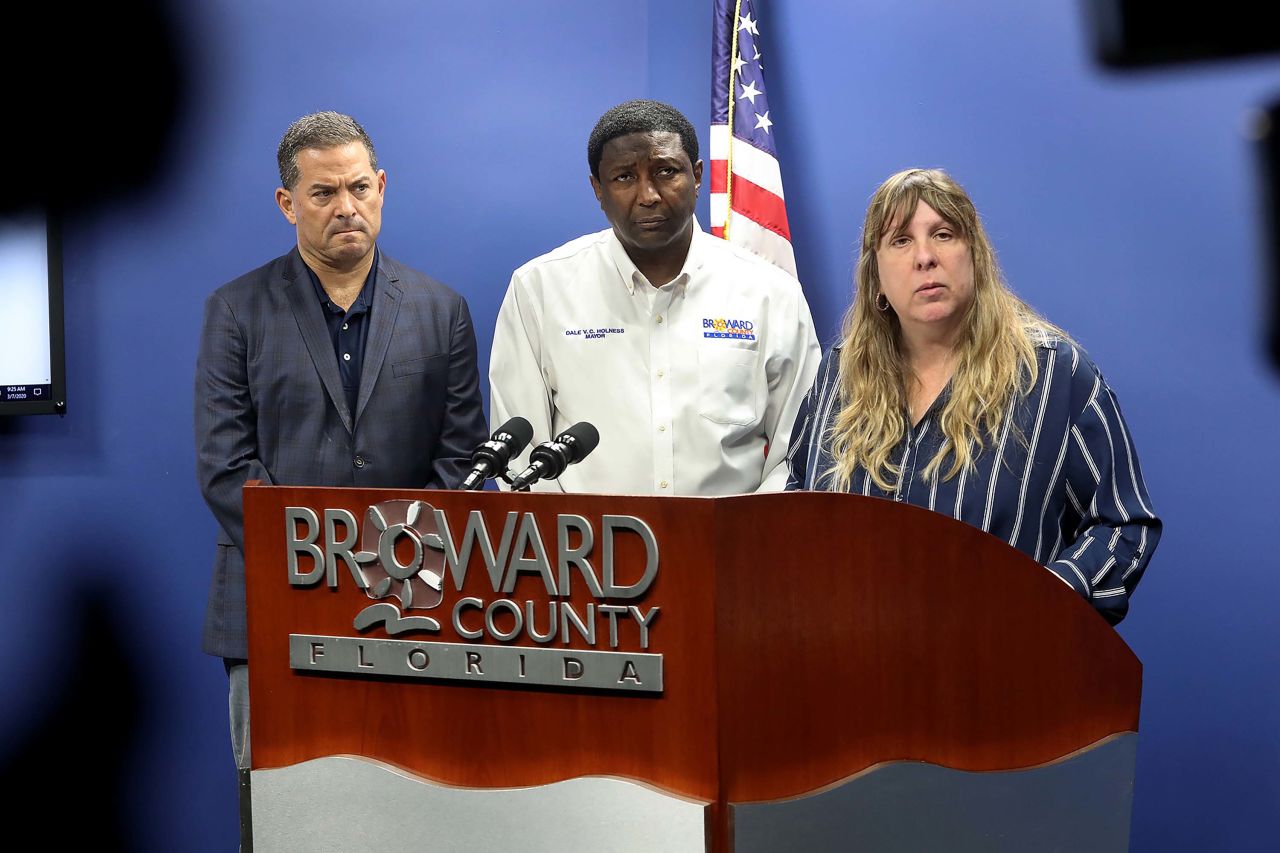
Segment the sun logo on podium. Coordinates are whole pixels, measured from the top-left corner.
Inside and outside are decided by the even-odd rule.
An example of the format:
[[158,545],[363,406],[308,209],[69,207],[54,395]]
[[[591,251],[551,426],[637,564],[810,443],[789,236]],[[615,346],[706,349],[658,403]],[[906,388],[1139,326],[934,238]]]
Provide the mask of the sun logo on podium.
[[[428,616],[404,616],[401,611],[433,609],[443,600],[444,546],[438,531],[433,506],[419,500],[388,500],[368,507],[362,529],[360,549],[355,556],[365,583],[365,594],[379,602],[366,607],[354,618],[353,627],[363,631],[381,624],[392,636],[412,631],[440,632],[439,621]],[[399,607],[386,599],[398,599]]]

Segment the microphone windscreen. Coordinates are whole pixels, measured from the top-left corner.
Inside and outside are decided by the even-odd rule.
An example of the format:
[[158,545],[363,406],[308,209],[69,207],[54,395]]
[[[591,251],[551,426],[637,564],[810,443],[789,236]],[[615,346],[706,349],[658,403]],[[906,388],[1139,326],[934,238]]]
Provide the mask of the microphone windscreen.
[[533,438],[533,429],[531,425],[525,418],[517,416],[510,419],[495,430],[494,436],[495,440],[497,435],[505,432],[513,438],[510,443],[512,456],[517,456],[526,448]]
[[[591,423],[583,421],[573,425],[564,431],[556,440],[573,448],[574,462],[580,461],[592,452],[597,446],[599,442],[599,432]],[[571,441],[564,440],[571,437]]]

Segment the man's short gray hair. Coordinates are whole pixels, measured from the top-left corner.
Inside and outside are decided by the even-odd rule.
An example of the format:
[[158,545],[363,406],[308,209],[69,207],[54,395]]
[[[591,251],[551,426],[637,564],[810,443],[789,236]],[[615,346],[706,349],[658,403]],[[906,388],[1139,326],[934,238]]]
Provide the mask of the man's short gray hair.
[[278,147],[277,157],[281,183],[285,189],[292,191],[300,179],[300,171],[297,160],[299,152],[307,148],[324,149],[345,145],[357,141],[362,143],[368,154],[371,167],[376,172],[378,167],[376,155],[372,141],[362,126],[351,116],[331,111],[324,111],[303,116],[292,123],[285,133]]

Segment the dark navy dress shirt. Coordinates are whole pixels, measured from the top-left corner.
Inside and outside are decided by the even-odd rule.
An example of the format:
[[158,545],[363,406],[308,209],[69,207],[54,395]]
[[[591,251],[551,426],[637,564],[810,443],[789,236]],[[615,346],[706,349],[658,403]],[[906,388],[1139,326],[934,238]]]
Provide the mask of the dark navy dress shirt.
[[354,424],[364,354],[370,325],[369,314],[373,303],[379,258],[378,251],[375,246],[373,262],[367,277],[354,303],[345,311],[330,299],[315,273],[308,267],[308,272],[321,307],[334,347],[349,411]]
[[[953,517],[999,537],[1042,564],[1089,601],[1113,624],[1122,619],[1163,529],[1152,508],[1131,438],[1113,393],[1090,358],[1072,342],[1054,339],[1037,346],[1039,377],[1028,395],[1014,401],[1002,433],[978,452],[973,469],[943,480],[949,461],[942,463],[941,473],[927,480],[922,472],[943,442],[938,418],[950,395],[946,389],[917,425],[908,424],[904,438],[890,457],[903,471],[899,487],[889,492],[880,489],[860,465],[852,473],[849,492],[915,504]],[[798,414],[789,449],[789,489],[832,490],[834,462],[829,433],[842,405],[838,381],[840,347],[826,353],[815,381]]]

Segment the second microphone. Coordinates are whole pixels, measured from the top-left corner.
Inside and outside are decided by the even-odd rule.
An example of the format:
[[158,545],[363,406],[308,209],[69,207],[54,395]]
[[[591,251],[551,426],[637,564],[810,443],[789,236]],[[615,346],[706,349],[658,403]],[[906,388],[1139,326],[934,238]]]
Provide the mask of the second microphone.
[[535,482],[545,479],[549,480],[558,478],[569,465],[579,462],[592,452],[599,443],[599,432],[590,422],[579,422],[565,430],[553,440],[539,444],[531,452],[529,466],[511,481],[511,489],[524,492]]

